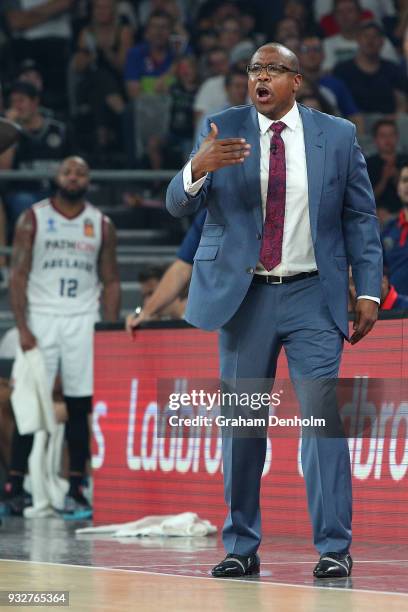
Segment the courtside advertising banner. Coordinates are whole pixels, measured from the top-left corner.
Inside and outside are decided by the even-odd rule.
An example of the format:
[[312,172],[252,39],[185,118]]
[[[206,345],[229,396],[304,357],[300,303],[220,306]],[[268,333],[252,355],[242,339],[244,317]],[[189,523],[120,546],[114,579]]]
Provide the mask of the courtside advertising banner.
[[[317,390],[316,397],[324,397],[323,408],[317,409],[318,400],[313,401],[308,414],[300,413],[295,389],[289,380],[286,360],[283,351],[272,389],[272,381],[247,381],[238,388],[229,381],[219,381],[217,334],[197,330],[184,324],[152,325],[136,332],[133,340],[117,325],[98,325],[95,335],[95,382],[93,422],[94,523],[98,524],[121,523],[154,514],[170,514],[192,511],[221,527],[226,513],[223,496],[221,435],[266,436],[266,457],[262,481],[261,502],[264,534],[311,535],[301,463],[301,429],[307,435],[346,436],[349,444],[353,481],[354,510],[353,521],[355,538],[408,541],[408,395],[408,319],[381,319],[369,336],[354,347],[346,343],[339,381],[302,381]],[[339,419],[322,426],[322,419],[332,401],[337,403]],[[227,404],[232,399],[241,406],[239,414]]]

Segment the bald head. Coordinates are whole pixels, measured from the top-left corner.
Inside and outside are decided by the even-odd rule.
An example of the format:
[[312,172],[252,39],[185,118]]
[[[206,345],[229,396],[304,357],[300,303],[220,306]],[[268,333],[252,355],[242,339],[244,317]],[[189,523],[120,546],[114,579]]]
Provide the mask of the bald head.
[[249,95],[258,112],[273,120],[277,120],[281,118],[294,106],[297,92],[302,81],[302,76],[299,72],[299,61],[294,52],[279,43],[269,43],[260,47],[251,58],[252,69],[249,71],[248,88]]
[[251,63],[253,63],[253,59],[259,52],[264,51],[274,51],[280,56],[282,64],[297,72],[300,72],[300,63],[298,58],[295,53],[288,48],[281,44],[274,42],[270,42],[272,43],[267,43],[258,48],[254,55],[251,59]]
[[65,203],[71,203],[75,204],[82,203],[88,188],[90,180],[90,169],[86,161],[82,158],[78,156],[70,156],[63,160],[57,172],[56,181],[58,188],[58,197],[63,199]]
[[89,174],[90,170],[89,166],[85,160],[82,157],[78,156],[69,156],[62,161],[58,169],[58,174],[66,168],[66,167],[75,166],[79,167],[88,174]]

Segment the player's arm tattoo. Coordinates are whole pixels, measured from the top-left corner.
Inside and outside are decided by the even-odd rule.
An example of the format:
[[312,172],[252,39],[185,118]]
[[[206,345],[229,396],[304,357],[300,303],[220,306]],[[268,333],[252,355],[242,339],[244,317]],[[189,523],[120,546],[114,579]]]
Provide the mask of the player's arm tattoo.
[[104,237],[99,259],[99,275],[103,286],[102,293],[102,300],[104,319],[108,321],[117,321],[120,311],[120,300],[121,296],[119,275],[116,257],[116,234],[115,229],[111,221],[106,216],[103,223]]
[[27,285],[32,263],[32,258],[33,240],[35,228],[35,223],[33,214],[31,210],[27,210],[19,218],[16,226],[13,244],[11,262],[10,289],[11,305],[15,318],[17,327],[21,330],[27,328],[26,317],[27,293]]

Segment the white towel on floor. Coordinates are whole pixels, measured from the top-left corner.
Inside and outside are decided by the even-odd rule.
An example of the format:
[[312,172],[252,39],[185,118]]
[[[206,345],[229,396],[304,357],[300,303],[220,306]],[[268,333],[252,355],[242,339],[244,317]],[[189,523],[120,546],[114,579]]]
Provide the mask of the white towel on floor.
[[76,530],[76,534],[109,534],[113,537],[157,536],[178,536],[205,536],[213,534],[217,532],[217,528],[207,520],[200,519],[196,513],[189,512],[173,515],[156,515],[148,516],[133,522],[96,527],[81,528]]

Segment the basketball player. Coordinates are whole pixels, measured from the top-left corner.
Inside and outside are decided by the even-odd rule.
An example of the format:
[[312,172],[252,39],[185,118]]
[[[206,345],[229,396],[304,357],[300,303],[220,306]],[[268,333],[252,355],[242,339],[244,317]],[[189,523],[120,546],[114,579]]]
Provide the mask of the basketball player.
[[[85,200],[90,180],[88,164],[80,157],[69,157],[62,162],[56,178],[57,190],[55,197],[41,201],[23,213],[17,224],[14,240],[10,282],[11,300],[22,350],[26,351],[38,346],[43,354],[51,388],[59,370],[68,414],[65,433],[68,446],[70,462],[70,487],[65,500],[64,518],[89,518],[93,511],[81,491],[86,462],[90,455],[88,417],[92,408],[93,378],[93,327],[99,316],[100,294],[105,320],[117,321],[120,304],[120,287],[116,259],[116,235],[111,221]],[[7,494],[9,507],[14,514],[20,514],[26,504],[22,485],[33,436],[20,436],[16,430],[14,437]]]

